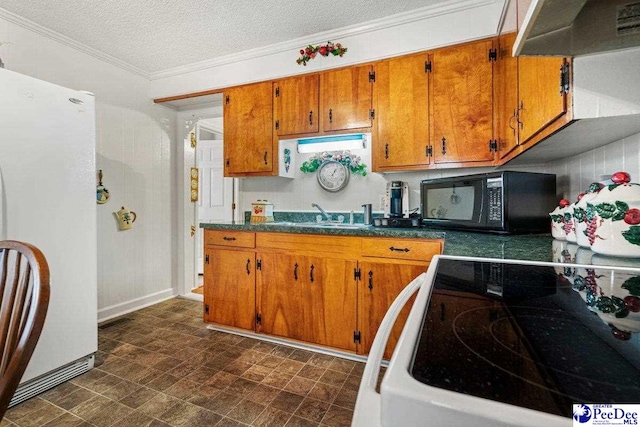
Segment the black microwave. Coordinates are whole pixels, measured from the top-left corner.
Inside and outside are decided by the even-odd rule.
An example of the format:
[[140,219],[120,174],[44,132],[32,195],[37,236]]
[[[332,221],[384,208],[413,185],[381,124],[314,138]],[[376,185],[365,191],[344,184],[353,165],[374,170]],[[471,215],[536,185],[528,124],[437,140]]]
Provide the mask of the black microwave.
[[548,233],[550,229],[549,213],[554,209],[556,202],[556,176],[552,174],[506,171],[499,171],[482,174],[434,179],[421,181],[421,225],[441,228],[460,229],[512,234]]

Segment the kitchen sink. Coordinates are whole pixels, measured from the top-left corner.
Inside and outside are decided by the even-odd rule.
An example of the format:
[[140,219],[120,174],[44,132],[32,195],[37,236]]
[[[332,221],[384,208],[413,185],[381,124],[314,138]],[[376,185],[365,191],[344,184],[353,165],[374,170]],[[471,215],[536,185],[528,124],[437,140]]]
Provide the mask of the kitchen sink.
[[322,228],[333,228],[354,229],[359,229],[366,228],[370,227],[370,225],[360,224],[338,223],[316,223],[310,226],[312,226]]
[[371,225],[359,224],[340,223],[334,222],[295,222],[281,221],[279,222],[267,222],[260,224],[263,225],[284,226],[297,227],[329,228],[336,229],[358,229],[367,228]]

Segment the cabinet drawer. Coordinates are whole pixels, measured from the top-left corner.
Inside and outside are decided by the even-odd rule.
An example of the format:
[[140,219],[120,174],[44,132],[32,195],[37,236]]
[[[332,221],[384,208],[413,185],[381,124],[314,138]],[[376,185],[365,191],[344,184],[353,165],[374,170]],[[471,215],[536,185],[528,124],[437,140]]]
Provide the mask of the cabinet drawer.
[[255,233],[227,230],[205,230],[204,240],[204,244],[207,245],[228,246],[232,247],[255,248]]
[[256,238],[257,248],[289,252],[294,251],[300,253],[306,253],[312,255],[319,255],[355,258],[360,251],[360,246],[361,240],[359,237],[337,236],[306,234],[280,233],[258,233]]
[[376,257],[420,261],[429,262],[433,256],[441,253],[442,246],[442,242],[438,240],[402,239],[388,238],[364,238],[362,245],[362,255],[366,257]]

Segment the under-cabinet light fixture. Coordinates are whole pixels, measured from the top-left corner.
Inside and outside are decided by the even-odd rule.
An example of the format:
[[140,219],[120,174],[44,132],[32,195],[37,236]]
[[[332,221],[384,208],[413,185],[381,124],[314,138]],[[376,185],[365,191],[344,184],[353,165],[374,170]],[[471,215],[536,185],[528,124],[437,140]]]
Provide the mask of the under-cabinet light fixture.
[[353,134],[307,138],[297,139],[297,151],[300,153],[311,153],[327,151],[362,149],[366,148],[366,142],[370,134],[358,133],[360,134]]

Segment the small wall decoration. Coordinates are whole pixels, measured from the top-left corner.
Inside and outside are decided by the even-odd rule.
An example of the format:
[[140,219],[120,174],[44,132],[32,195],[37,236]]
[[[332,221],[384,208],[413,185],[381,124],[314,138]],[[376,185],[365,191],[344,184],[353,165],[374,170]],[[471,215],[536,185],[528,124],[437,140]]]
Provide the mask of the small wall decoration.
[[352,174],[366,176],[366,165],[361,162],[360,156],[353,155],[347,150],[343,151],[325,152],[315,154],[302,164],[300,170],[305,173],[314,173],[319,169],[321,165],[327,162],[338,162],[346,166]]
[[198,192],[199,182],[199,169],[195,167],[192,167],[190,171],[190,186],[191,202],[197,202],[198,200],[198,196],[199,190]]
[[285,170],[288,174],[290,168],[291,160],[291,151],[289,148],[285,148],[284,151],[284,158]]
[[119,230],[124,231],[132,228],[135,221],[137,217],[136,213],[127,209],[123,206],[120,211],[114,213],[118,222]]
[[110,195],[108,189],[102,184],[103,174],[101,168],[98,173],[98,176],[99,182],[97,186],[97,202],[98,204],[102,204],[106,203],[109,199]]
[[296,60],[297,64],[305,66],[307,62],[316,57],[317,53],[325,57],[330,55],[342,57],[344,53],[347,53],[347,48],[343,46],[339,43],[335,43],[328,41],[327,44],[315,46],[311,45],[307,46],[305,49],[301,49],[300,52],[301,57]]

